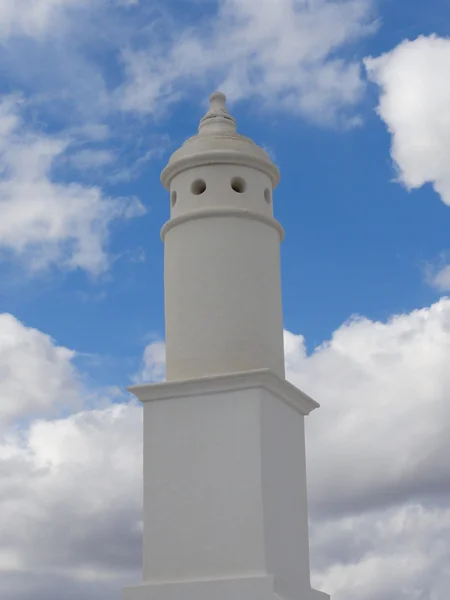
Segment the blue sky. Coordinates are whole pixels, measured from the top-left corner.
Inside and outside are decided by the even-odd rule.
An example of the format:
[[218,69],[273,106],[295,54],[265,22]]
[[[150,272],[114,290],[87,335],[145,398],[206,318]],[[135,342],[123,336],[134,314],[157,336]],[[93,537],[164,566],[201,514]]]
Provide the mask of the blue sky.
[[[0,398],[5,429],[25,436],[25,442],[10,438],[1,455],[7,463],[18,448],[39,460],[65,465],[64,435],[56,432],[77,429],[85,447],[98,447],[98,439],[90,438],[83,420],[96,419],[105,447],[113,447],[116,425],[131,455],[140,451],[133,433],[139,422],[139,410],[122,391],[133,381],[160,378],[163,371],[163,245],[158,234],[169,214],[169,197],[158,179],[172,152],[195,131],[211,92],[218,88],[225,92],[239,131],[269,150],[281,171],[281,183],[274,196],[274,211],[287,233],[281,250],[288,375],[334,415],[333,398],[356,394],[342,409],[342,420],[354,409],[360,431],[372,426],[367,411],[360,412],[358,401],[384,412],[383,397],[399,403],[397,415],[405,428],[404,448],[421,457],[432,438],[434,463],[444,459],[447,441],[439,424],[447,413],[443,401],[450,389],[444,358],[449,357],[450,225],[450,6],[446,0],[160,0],[0,0]],[[374,589],[364,557],[352,546],[352,563],[333,558],[332,544],[318,534],[312,541],[317,580],[337,598],[368,598],[416,597],[438,600],[449,579],[432,582],[440,558],[399,579],[389,576],[390,586],[358,597],[354,581],[360,576]],[[86,575],[90,568],[75,558],[58,571],[51,553],[44,569],[32,555],[25,557],[18,539],[13,561],[6,546],[0,553],[8,597],[25,600],[29,591],[20,591],[13,572],[32,579],[39,570],[42,598],[59,598],[59,576],[73,578],[85,598],[109,596],[120,584],[106,577],[107,587]],[[355,432],[353,452],[367,452],[379,468],[383,501],[360,526],[372,540],[377,522],[400,518],[394,510],[417,511],[429,519],[425,461],[420,473],[399,465],[392,482],[382,478],[387,464]],[[380,568],[412,533],[405,531],[402,539],[371,541]],[[139,501],[130,496],[112,517],[110,527],[137,519]],[[342,513],[361,520],[367,496],[341,498]],[[131,561],[123,581],[136,576],[132,563],[139,550],[139,538],[128,539]],[[325,440],[328,420],[318,416],[309,436]],[[328,493],[324,480],[312,475],[312,497],[319,499]],[[417,560],[425,561],[425,546],[436,540],[424,524],[426,541],[417,541]],[[327,457],[313,439],[310,460],[325,466]],[[58,488],[63,508],[64,481],[53,479],[43,485],[50,495]],[[385,438],[397,434],[390,423],[380,420],[378,434]],[[317,519],[329,519],[341,509],[324,505]],[[346,469],[347,446],[341,445],[336,469]],[[433,485],[442,492],[448,471],[443,466]],[[339,537],[346,527],[334,516],[341,547],[352,543]],[[414,492],[409,483],[412,471],[423,486]],[[362,473],[358,489],[372,489]],[[138,486],[139,472],[133,462],[133,485]],[[401,493],[392,488],[394,479],[404,483]],[[105,557],[104,569],[113,569],[112,558]],[[427,423],[426,431],[416,431],[418,422]],[[403,494],[400,504],[388,499]],[[88,414],[94,404],[101,412]],[[450,555],[450,532],[445,551]],[[119,477],[111,464],[111,478]]]
[[[104,39],[77,40],[78,29],[69,25],[68,49],[61,39],[31,39],[18,35],[7,41],[12,49],[3,57],[2,89],[22,93],[27,104],[25,126],[36,124],[38,130],[63,135],[67,128],[81,127],[86,124],[107,125],[111,138],[97,145],[82,138],[83,149],[115,153],[117,160],[100,168],[74,170],[70,162],[77,148],[52,167],[52,180],[101,187],[107,196],[137,196],[148,212],[130,221],[113,223],[105,249],[115,260],[108,270],[93,278],[81,268],[68,270],[50,263],[47,270],[23,276],[23,263],[17,255],[1,262],[1,277],[8,282],[2,287],[0,299],[3,312],[11,312],[28,325],[47,332],[61,344],[86,354],[107,355],[110,368],[84,365],[92,375],[121,386],[126,383],[129,366],[138,362],[148,335],[163,338],[163,248],[158,231],[168,216],[168,197],[158,178],[170,154],[186,137],[195,132],[209,93],[223,82],[224,69],[192,82],[175,82],[174,91],[181,99],[167,104],[164,98],[156,99],[156,114],[131,114],[86,107],[77,90],[67,90],[68,103],[76,106],[67,113],[57,99],[67,91],[57,87],[71,78],[71,60],[96,76],[114,94],[123,77],[119,56],[121,48]],[[271,150],[283,174],[274,209],[287,231],[282,257],[285,322],[288,329],[306,336],[310,349],[319,344],[353,313],[384,320],[392,314],[427,305],[438,297],[424,277],[425,264],[435,263],[447,248],[449,213],[429,184],[410,193],[395,181],[396,173],[389,155],[390,138],[385,125],[375,113],[378,98],[376,86],[366,82],[360,101],[344,109],[343,122],[330,124],[313,121],[276,105],[265,108],[263,98],[243,98],[230,106],[240,130]],[[373,6],[366,21],[377,23],[377,30],[337,53],[349,61],[386,52],[404,39],[435,32],[445,34],[450,8],[441,0],[426,3],[385,1]],[[120,17],[125,19],[124,47],[145,47],[152,39],[152,11],[146,2],[119,8],[110,20],[107,12],[94,13],[92,28],[104,22],[115,31]],[[185,17],[194,28],[199,20],[212,18],[216,10],[214,2],[175,2],[156,12],[160,20],[167,12],[180,33]],[[150,151],[156,155],[140,165],[130,181],[125,173]],[[36,53],[43,63],[30,66],[24,57]],[[49,55],[55,48],[61,59],[56,58],[56,75]],[[111,172],[125,175],[122,181],[110,182]],[[82,8],[73,7],[77,18],[88,19]],[[359,117],[361,125],[348,129],[352,117]],[[64,73],[59,72],[58,61],[64,64]],[[42,80],[36,73],[41,69],[45,74]],[[49,100],[37,98],[48,93]]]

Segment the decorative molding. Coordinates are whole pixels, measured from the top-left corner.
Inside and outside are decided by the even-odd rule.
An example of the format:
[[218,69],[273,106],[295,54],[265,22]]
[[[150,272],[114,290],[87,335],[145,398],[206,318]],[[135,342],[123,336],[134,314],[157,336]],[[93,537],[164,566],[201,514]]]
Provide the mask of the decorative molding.
[[236,150],[212,150],[204,150],[194,154],[190,154],[176,158],[167,165],[161,174],[161,181],[164,187],[169,190],[172,179],[181,172],[200,166],[205,166],[217,164],[231,164],[250,167],[254,168],[267,174],[270,178],[275,189],[280,180],[280,173],[277,167],[263,158],[244,151]]
[[277,230],[280,237],[280,241],[283,241],[285,233],[281,224],[276,220],[270,217],[249,210],[234,208],[225,208],[209,208],[192,211],[174,218],[165,223],[161,230],[161,239],[164,241],[166,233],[176,226],[187,221],[213,217],[235,217],[259,221]]
[[287,381],[280,378],[268,369],[262,369],[247,372],[214,376],[182,381],[171,381],[155,384],[147,384],[128,387],[127,390],[135,395],[142,403],[158,400],[167,400],[185,397],[206,395],[253,389],[262,389],[267,390],[301,414],[306,416],[321,405]]
[[275,583],[272,575],[261,574],[247,577],[235,577],[207,579],[161,582],[145,581],[137,586],[125,588],[123,600],[212,600],[228,600],[245,598],[249,600],[281,600],[274,592]]

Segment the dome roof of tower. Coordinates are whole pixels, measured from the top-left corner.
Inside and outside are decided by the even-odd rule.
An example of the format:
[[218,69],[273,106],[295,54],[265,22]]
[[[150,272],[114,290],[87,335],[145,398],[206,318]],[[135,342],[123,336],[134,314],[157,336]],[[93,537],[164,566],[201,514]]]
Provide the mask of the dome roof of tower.
[[278,185],[280,177],[279,171],[266,152],[249,138],[238,134],[236,130],[236,121],[228,112],[226,105],[226,96],[220,92],[214,92],[210,98],[210,108],[206,115],[200,120],[198,134],[188,139],[171,157],[168,164],[161,174],[161,180],[164,186],[168,189],[173,178],[179,173],[187,169],[203,165],[220,164],[236,164],[255,168],[267,174],[270,178],[274,188]]

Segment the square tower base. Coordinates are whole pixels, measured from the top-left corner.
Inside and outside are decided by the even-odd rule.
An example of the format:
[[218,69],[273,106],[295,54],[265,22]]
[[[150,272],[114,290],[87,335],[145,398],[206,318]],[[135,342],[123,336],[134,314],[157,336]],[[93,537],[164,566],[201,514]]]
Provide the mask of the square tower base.
[[[168,583],[153,584],[145,582],[137,586],[126,588],[123,594],[123,600],[280,600],[280,596],[274,592],[274,578],[270,576],[260,577],[207,581]],[[330,600],[330,595],[311,589],[298,595],[296,600]]]
[[144,501],[143,584],[124,589],[123,600],[329,600],[329,595],[312,589],[310,584],[304,424],[304,419],[318,404],[289,383],[266,370],[152,385],[136,386],[130,389],[144,404]]

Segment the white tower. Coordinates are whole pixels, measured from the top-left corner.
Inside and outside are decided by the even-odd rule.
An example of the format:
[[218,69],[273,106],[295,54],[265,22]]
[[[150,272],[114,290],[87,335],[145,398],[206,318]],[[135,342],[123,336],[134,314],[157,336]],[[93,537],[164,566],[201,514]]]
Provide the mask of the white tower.
[[320,405],[285,380],[280,271],[280,245],[284,231],[273,216],[272,193],[279,181],[279,172],[266,153],[247,138],[236,133],[236,124],[225,108],[225,96],[218,91],[210,97],[211,108],[200,123],[199,132],[174,153],[160,179],[170,192],[171,214],[161,233],[165,248],[166,383],[134,386],[130,389],[144,404],[144,498],[143,583],[124,590],[123,600],[328,600],[329,596],[310,587],[304,424],[304,417]]

